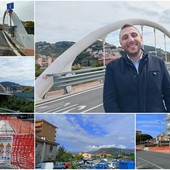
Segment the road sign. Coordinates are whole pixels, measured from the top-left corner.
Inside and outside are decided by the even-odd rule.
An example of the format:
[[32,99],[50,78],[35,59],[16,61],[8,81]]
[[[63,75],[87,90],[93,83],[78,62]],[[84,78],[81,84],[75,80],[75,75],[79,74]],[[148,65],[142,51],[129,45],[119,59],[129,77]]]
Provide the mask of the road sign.
[[10,9],[10,12],[13,8],[14,10],[14,3],[12,2],[13,3],[9,3],[8,2],[7,7],[8,12]]
[[7,164],[9,165],[11,161],[12,147],[13,137],[11,136],[0,136],[0,164]]

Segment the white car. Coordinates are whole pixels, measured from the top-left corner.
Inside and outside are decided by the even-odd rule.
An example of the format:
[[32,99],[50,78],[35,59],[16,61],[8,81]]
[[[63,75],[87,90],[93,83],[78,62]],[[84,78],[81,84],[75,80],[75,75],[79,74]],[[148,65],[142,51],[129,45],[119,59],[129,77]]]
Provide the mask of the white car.
[[35,168],[38,169],[54,169],[54,163],[52,162],[45,162],[37,164]]

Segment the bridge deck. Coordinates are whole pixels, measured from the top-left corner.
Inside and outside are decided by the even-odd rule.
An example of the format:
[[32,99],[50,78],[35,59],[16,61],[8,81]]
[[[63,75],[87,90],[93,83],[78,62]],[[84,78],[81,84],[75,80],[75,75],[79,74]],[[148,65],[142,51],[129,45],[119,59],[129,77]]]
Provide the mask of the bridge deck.
[[6,120],[0,120],[0,134],[15,134],[15,132],[13,128],[11,127],[10,123]]

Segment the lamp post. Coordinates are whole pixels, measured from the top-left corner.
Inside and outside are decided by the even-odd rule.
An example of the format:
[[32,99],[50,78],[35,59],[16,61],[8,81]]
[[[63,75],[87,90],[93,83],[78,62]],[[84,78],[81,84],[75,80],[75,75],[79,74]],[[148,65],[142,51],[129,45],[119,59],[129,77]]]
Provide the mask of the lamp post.
[[103,64],[104,68],[106,65],[105,61],[106,57],[105,44],[106,36],[103,37],[99,39],[102,40],[103,50],[102,48],[103,53],[102,51],[103,55]]
[[158,121],[159,124],[160,122],[160,142],[159,140],[160,143],[160,147],[161,145],[161,121]]
[[41,137],[41,138],[43,141],[42,149],[41,156],[41,162],[45,161],[44,160],[46,147],[46,137]]

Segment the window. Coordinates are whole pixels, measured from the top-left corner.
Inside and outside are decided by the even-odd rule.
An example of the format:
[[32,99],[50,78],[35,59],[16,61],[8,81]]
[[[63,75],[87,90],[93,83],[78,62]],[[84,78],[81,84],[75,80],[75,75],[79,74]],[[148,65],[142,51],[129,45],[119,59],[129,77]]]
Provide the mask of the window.
[[53,147],[54,146],[50,146],[49,153],[52,153]]

